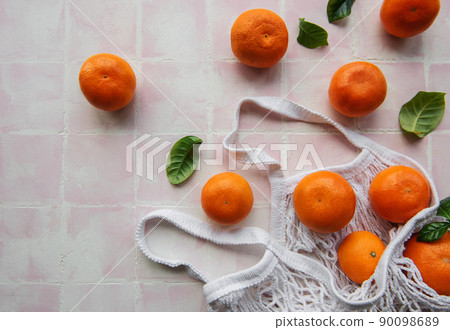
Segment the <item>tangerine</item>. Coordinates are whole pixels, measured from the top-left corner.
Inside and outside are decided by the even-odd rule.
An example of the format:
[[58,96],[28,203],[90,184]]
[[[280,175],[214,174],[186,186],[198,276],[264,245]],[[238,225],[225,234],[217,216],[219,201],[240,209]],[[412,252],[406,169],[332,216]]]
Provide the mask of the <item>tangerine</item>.
[[430,187],[427,181],[420,172],[415,169],[410,167],[398,165],[389,167],[376,175],[369,188],[369,199],[373,209],[380,217],[388,221],[396,223],[405,223],[420,211],[428,206],[431,198]]
[[380,15],[381,22],[385,30],[392,35],[401,38],[406,38],[414,36],[423,32],[429,28],[437,17],[441,7],[440,0],[385,0],[382,5]]
[[225,172],[216,175],[209,179],[204,186],[201,195],[201,204],[205,213],[210,219],[223,225],[230,225],[238,223],[245,219],[251,211],[253,203],[253,194],[250,186],[246,180],[239,174],[231,172]]
[[361,284],[372,276],[380,258],[385,249],[385,245],[381,239],[376,235],[367,231],[358,231],[350,234],[344,239],[338,249],[338,261],[343,272],[354,282]]
[[417,234],[413,235],[405,244],[404,256],[411,259],[419,270],[423,280],[427,285],[435,290],[438,294],[443,295],[450,296],[450,233],[446,232],[442,238],[432,242],[421,242],[417,241]]
[[350,117],[361,117],[367,115],[375,110],[384,102],[387,92],[387,82],[381,70],[375,65],[371,63],[362,61],[357,61],[351,63],[345,64],[336,71],[331,80],[328,93],[331,105],[339,112],[344,115]]
[[131,102],[135,91],[136,83],[136,77],[130,65],[125,60],[118,56],[111,54],[104,53],[91,56],[83,63],[79,73],[79,83],[82,92],[91,105],[102,110],[109,111],[115,111],[123,108]]
[[284,55],[288,46],[288,31],[285,23],[282,18],[272,11],[265,9],[253,9],[244,12],[237,18],[232,27],[231,32],[231,45],[234,55],[243,63],[249,66],[257,68],[266,68],[275,65]]
[[318,171],[305,176],[297,185],[293,194],[293,205],[298,218],[305,226],[314,231],[321,233],[330,233],[338,231],[347,225],[353,217],[356,205],[356,195],[351,185],[340,175],[336,173],[328,171]]

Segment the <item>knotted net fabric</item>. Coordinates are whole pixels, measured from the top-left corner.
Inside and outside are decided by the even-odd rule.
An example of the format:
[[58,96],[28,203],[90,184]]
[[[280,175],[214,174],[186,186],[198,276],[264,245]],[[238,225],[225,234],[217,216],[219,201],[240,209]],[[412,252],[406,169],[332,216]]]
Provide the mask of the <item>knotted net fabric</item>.
[[[263,164],[267,171],[271,189],[270,233],[258,228],[243,228],[233,231],[213,227],[174,210],[161,210],[150,213],[139,222],[136,237],[138,246],[149,259],[173,267],[186,266],[193,277],[205,282],[204,291],[209,311],[450,311],[450,297],[439,295],[423,282],[419,271],[411,260],[403,257],[404,243],[425,224],[440,219],[435,216],[439,201],[434,184],[424,169],[412,159],[375,143],[367,138],[347,129],[323,115],[281,98],[269,97],[258,97],[242,99],[236,109],[232,130],[223,141],[224,147],[242,163]],[[240,115],[242,110],[251,111],[274,112],[295,120],[332,126],[360,151],[359,155],[350,163],[325,169],[341,174],[352,186],[357,196],[356,210],[352,221],[340,231],[330,234],[321,234],[310,230],[301,224],[295,214],[292,197],[295,186],[307,173],[285,178],[278,162],[263,151],[236,147]],[[222,245],[242,245],[259,244],[264,246],[266,250],[263,258],[253,267],[209,281],[199,270],[186,261],[162,258],[152,253],[146,242],[145,225],[149,222],[155,222],[165,220],[194,236]],[[421,211],[404,225],[398,226],[381,219],[373,212],[368,199],[368,190],[371,182],[377,173],[392,165],[404,165],[413,167],[420,171],[431,185],[431,198],[430,207]],[[337,249],[344,238],[350,233],[359,230],[367,230],[379,236],[387,246],[372,277],[361,285],[356,284],[347,278],[340,270],[337,259]]]

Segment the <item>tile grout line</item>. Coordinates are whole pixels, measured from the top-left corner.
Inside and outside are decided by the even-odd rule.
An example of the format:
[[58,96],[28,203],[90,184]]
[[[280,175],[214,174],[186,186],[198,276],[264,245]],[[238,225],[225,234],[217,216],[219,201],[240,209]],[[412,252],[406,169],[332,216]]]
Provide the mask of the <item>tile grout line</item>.
[[208,77],[209,81],[208,88],[208,93],[209,93],[207,105],[207,142],[212,143],[214,132],[213,128],[214,120],[214,109],[213,76],[214,68],[212,40],[212,26],[211,22],[212,14],[211,0],[205,0],[205,12],[207,23],[207,39],[206,43],[207,49]]
[[[357,58],[356,49],[355,45],[357,41],[356,38],[356,30],[352,31],[350,40],[351,56],[350,61],[354,61]],[[350,15],[347,17],[351,26],[354,26],[354,21],[357,19],[353,16],[355,15]],[[358,5],[358,3],[355,4]]]
[[64,3],[64,57],[63,100],[63,120],[64,126],[62,134],[63,141],[62,144],[62,150],[60,192],[60,249],[60,258],[59,262],[60,278],[59,312],[63,310],[63,305],[65,297],[65,284],[64,280],[65,260],[65,244],[63,243],[67,241],[67,225],[65,197],[65,168],[67,151],[68,137],[68,124],[67,101],[68,89],[67,91],[68,82],[68,46],[69,40],[70,18],[70,8],[69,4],[66,0]]
[[427,147],[427,170],[432,179],[433,179],[433,173],[432,171],[433,161],[432,154],[433,156],[432,148],[433,144],[432,140],[433,138],[433,134],[431,134],[428,136]]
[[[142,60],[141,62],[142,54],[143,38],[142,36],[143,22],[142,18],[143,4],[142,0],[137,0],[136,9],[137,13],[136,26],[136,52],[137,64],[142,72]],[[135,248],[134,253],[134,311],[137,311],[139,293],[138,289],[137,278],[138,256],[139,251]],[[134,229],[136,224],[137,210],[137,199],[139,179],[138,176],[133,173],[134,179],[133,181],[134,185],[134,196],[133,227]],[[139,132],[138,127],[138,120],[139,112],[142,108],[142,97],[138,97],[136,101],[136,105],[134,111],[135,118],[134,137],[135,141],[138,137]],[[141,82],[139,85],[138,93],[142,94],[143,89],[142,87],[143,83]],[[143,80],[141,76],[139,76],[139,80]]]
[[[357,53],[355,45],[356,45],[356,30],[357,29],[353,30],[350,36],[351,57],[350,62],[354,62],[357,57]],[[360,119],[355,117],[353,120],[353,129],[359,133],[362,133],[363,130],[361,129],[359,120]],[[354,26],[356,18],[355,19],[354,15],[350,15],[347,18],[350,24],[350,26]]]
[[[429,91],[429,80],[430,68],[431,66],[429,62],[430,60],[429,52],[425,51],[424,54],[423,67],[424,69],[425,91]],[[427,170],[431,177],[432,178],[433,178],[432,171],[432,166],[433,162],[432,155],[432,135],[434,134],[429,134],[426,148],[427,160]],[[423,35],[421,35],[422,41],[422,45],[423,43]]]
[[[204,59],[184,60],[168,58],[150,57],[135,58],[131,56],[128,58],[135,63],[142,62],[155,64],[162,63],[204,63],[213,62],[240,63],[236,58],[219,58],[213,59],[213,58],[205,60]],[[48,60],[44,61],[32,60],[26,61],[16,60],[18,61],[13,60],[3,61],[0,58],[0,64],[65,64],[65,61],[55,60]],[[395,58],[375,58],[359,56],[352,53],[351,59],[370,61],[376,63],[388,63],[394,64],[399,62],[399,60]],[[318,58],[303,58],[299,59],[289,58],[284,58],[281,60],[285,63],[316,63]],[[416,56],[418,57],[412,57],[401,59],[401,63],[423,63],[423,57]],[[429,59],[429,64],[447,64],[450,62],[442,59],[441,59]],[[339,60],[332,58],[323,60],[324,63],[331,62],[338,62]],[[70,64],[80,60],[74,60],[66,62]],[[352,50],[353,48],[353,42],[352,44]]]
[[[281,74],[280,85],[281,95],[286,95],[288,89],[287,72],[286,74],[287,69],[286,64],[287,66],[288,61],[286,61],[286,53],[280,63],[281,65]],[[283,115],[281,118],[281,130],[279,130],[283,133],[282,137],[282,141],[284,141],[284,142],[288,140],[287,134],[284,132],[287,130],[288,124],[286,119]],[[286,5],[285,0],[279,0],[279,4],[280,16],[282,17],[286,17]]]
[[[168,207],[173,206],[177,203],[174,201],[167,203],[168,202],[156,203],[144,203],[137,201],[136,204],[132,203],[112,204],[89,204],[69,203],[65,202],[66,209],[73,207],[89,209],[108,208],[133,208],[134,206],[145,207],[157,207],[166,206]],[[41,205],[37,207],[32,205],[32,206],[23,205],[19,207],[15,206],[5,206],[0,207],[0,209],[5,208],[18,208],[29,209],[46,208],[53,207],[55,204],[49,204],[47,205]],[[189,208],[198,208],[202,207],[199,204],[191,202],[184,203],[180,203],[180,207]],[[264,207],[266,204],[255,204],[259,201],[255,201],[254,207]]]
[[[334,131],[327,131],[323,129],[312,129],[308,131],[300,131],[294,128],[288,128],[284,131],[280,130],[276,131],[269,129],[257,129],[253,130],[243,128],[239,130],[241,134],[249,134],[253,133],[281,135],[286,133],[299,135],[308,134],[318,134],[316,135],[332,133]],[[8,132],[7,135],[26,136],[57,136],[59,135],[63,137],[66,136],[128,136],[130,133],[116,132],[101,132],[77,133],[64,132],[58,133],[50,133],[52,132],[37,134],[39,133],[24,133]],[[374,133],[399,133],[403,130],[395,128],[359,128],[357,132]],[[159,131],[153,131],[153,134],[157,134],[160,136],[170,136],[186,134],[187,135],[192,134],[192,131],[188,130],[180,130],[175,132]],[[212,134],[221,135],[226,135],[230,131],[225,129],[219,129],[212,131]],[[450,129],[438,129],[432,132],[435,134],[446,134],[450,133]],[[6,202],[12,204],[15,202]],[[134,135],[134,130],[131,135]],[[0,208],[1,206],[2,202],[0,202]],[[41,205],[41,203],[35,205]]]
[[[215,136],[214,127],[214,99],[215,101],[214,92],[214,84],[215,80],[214,72],[213,49],[212,42],[213,44],[212,30],[212,26],[211,21],[213,16],[211,0],[205,0],[205,12],[207,24],[207,44],[208,74],[208,81],[209,79],[208,89],[207,116],[207,139],[208,143],[212,143]],[[210,248],[205,257],[208,263],[213,259],[213,254]]]
[[[176,277],[167,277],[157,276],[153,278],[142,279],[140,283],[149,284],[154,281],[165,283],[177,283],[181,284],[188,283],[198,283],[198,280],[189,278],[189,277],[180,279]],[[59,287],[60,283],[57,281],[43,281],[21,280],[11,280],[7,281],[0,281],[0,285],[7,285],[11,284],[20,285],[27,285],[34,286],[34,285]],[[124,278],[125,279],[113,279],[105,280],[101,285],[115,285],[132,284],[136,284]],[[84,286],[89,285],[94,285],[98,283],[91,280],[81,281],[71,280],[66,283],[69,285],[80,285]]]
[[[199,282],[195,279],[190,280],[189,278],[183,279],[179,279],[175,278],[173,279],[169,277],[164,278],[162,277],[157,277],[150,279],[144,279],[141,283],[148,285],[154,282],[160,283],[177,284],[193,284],[197,285]],[[0,285],[7,285],[11,284],[20,285],[28,285],[32,286],[37,285],[48,286],[52,286],[56,287],[60,285],[58,282],[44,282],[22,281],[11,281],[7,282],[3,281],[0,281]],[[135,283],[124,280],[122,281],[116,280],[117,281],[111,280],[102,282],[102,285],[116,285],[133,284]],[[70,285],[79,286],[89,286],[94,285],[97,283],[92,281],[78,282],[74,281],[69,283]]]

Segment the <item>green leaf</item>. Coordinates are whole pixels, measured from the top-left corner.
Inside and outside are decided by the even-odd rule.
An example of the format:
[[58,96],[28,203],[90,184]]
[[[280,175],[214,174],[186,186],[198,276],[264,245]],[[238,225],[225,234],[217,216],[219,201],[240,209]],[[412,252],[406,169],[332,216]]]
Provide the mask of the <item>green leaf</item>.
[[421,229],[418,235],[417,240],[417,241],[426,242],[432,242],[442,237],[447,231],[450,227],[450,222],[434,222],[426,225]]
[[446,218],[449,222],[450,220],[450,197],[448,197],[440,201],[440,205],[437,211],[437,215]]
[[327,31],[321,27],[313,23],[305,21],[305,18],[300,18],[299,28],[300,28],[298,37],[297,39],[298,43],[308,48],[313,49],[319,47],[328,45],[328,40],[327,42],[328,35]]
[[426,92],[420,91],[408,102],[403,105],[399,115],[400,126],[407,132],[413,133],[421,139],[435,129],[442,119],[445,111],[445,97],[446,93],[434,92]]
[[194,153],[194,149],[198,150],[199,145],[203,142],[200,138],[193,136],[186,136],[176,142],[173,146],[168,157],[166,165],[166,173],[169,181],[173,184],[179,184],[183,182],[192,175],[192,174],[197,167],[199,159],[198,152]]
[[350,15],[351,13],[351,8],[355,1],[356,0],[329,0],[328,3],[327,8],[327,12],[328,20],[330,23],[344,18]]

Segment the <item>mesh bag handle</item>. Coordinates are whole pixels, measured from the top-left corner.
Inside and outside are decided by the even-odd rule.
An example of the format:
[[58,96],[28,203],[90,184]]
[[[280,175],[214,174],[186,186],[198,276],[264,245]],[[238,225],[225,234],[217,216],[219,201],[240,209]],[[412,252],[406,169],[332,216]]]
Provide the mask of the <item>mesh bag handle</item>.
[[[376,296],[364,301],[352,301],[340,295],[337,289],[332,275],[327,268],[314,259],[288,250],[273,239],[265,230],[254,227],[246,227],[234,230],[219,229],[183,213],[168,209],[161,209],[150,213],[140,220],[136,232],[136,244],[148,259],[172,267],[186,266],[190,276],[206,283],[204,291],[206,295],[207,302],[211,302],[226,294],[246,288],[258,283],[262,278],[270,273],[279,261],[295,270],[313,277],[323,282],[340,302],[352,306],[367,306],[373,304],[384,293],[380,291]],[[162,257],[153,252],[148,246],[146,238],[152,232],[145,233],[146,224],[153,222],[157,225],[162,221],[167,221],[179,229],[195,237],[220,245],[246,245],[259,244],[266,247],[265,255],[256,265],[241,272],[223,276],[211,282],[205,274],[191,263],[185,260]]]

